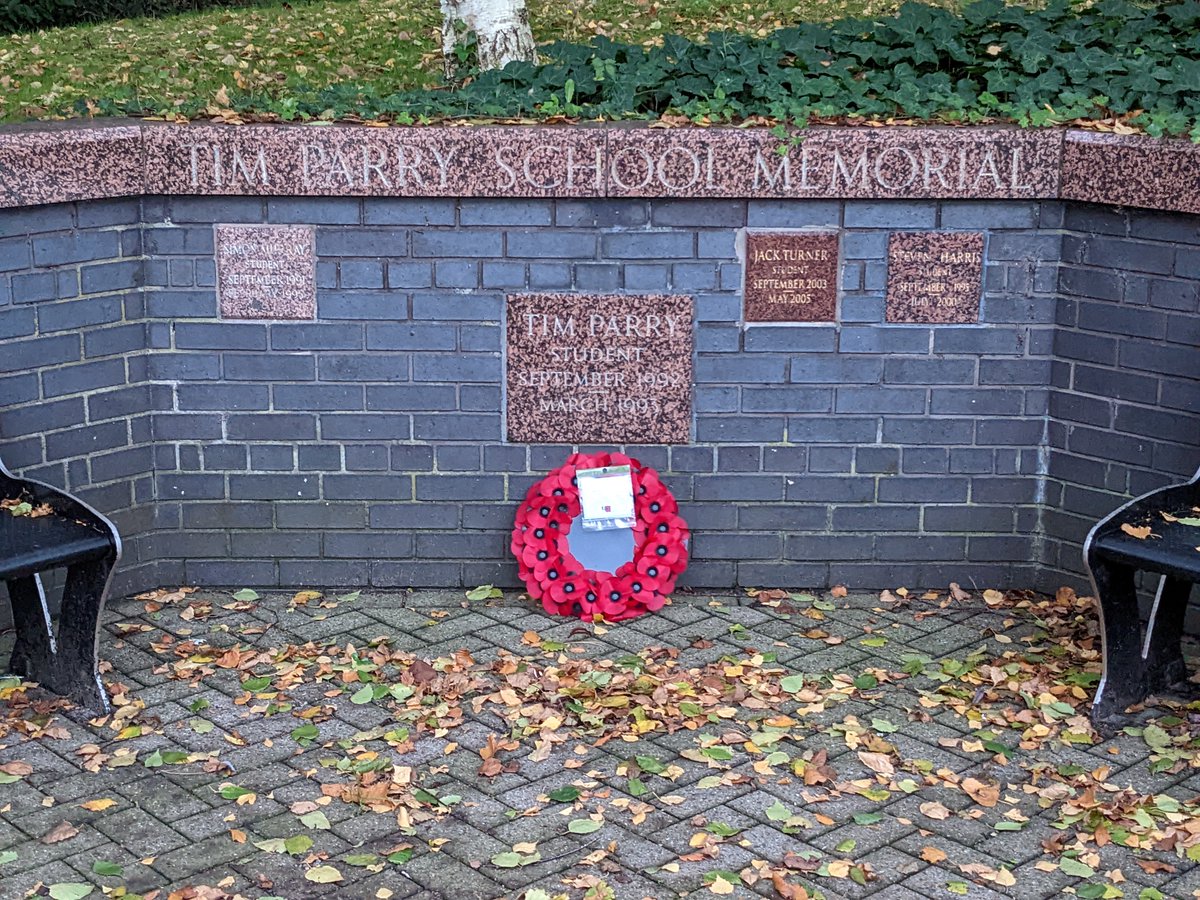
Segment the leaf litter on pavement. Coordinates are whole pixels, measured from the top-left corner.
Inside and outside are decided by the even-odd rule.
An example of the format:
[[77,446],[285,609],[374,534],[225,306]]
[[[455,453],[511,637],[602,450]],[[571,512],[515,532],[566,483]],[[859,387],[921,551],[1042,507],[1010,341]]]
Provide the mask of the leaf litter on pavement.
[[[953,584],[948,592],[883,591],[872,605],[850,605],[844,587],[825,594],[752,589],[747,607],[774,624],[769,638],[736,621],[713,658],[718,633],[619,653],[602,639],[619,626],[576,626],[552,639],[526,629],[518,646],[478,659],[466,647],[433,658],[395,646],[387,634],[358,641],[272,642],[269,627],[233,629],[222,618],[251,613],[273,625],[296,613],[318,620],[360,597],[305,591],[272,603],[249,589],[223,596],[183,589],[142,594],[144,616],[115,625],[121,640],[136,640],[159,660],[153,674],[232,697],[240,726],[213,725],[207,699],[192,702],[190,718],[166,726],[125,683],[110,682],[114,712],[89,722],[95,739],[73,751],[83,771],[99,773],[128,765],[216,775],[212,792],[232,807],[252,807],[258,797],[221,758],[246,743],[239,730],[278,715],[295,724],[280,738],[294,745],[292,766],[312,783],[312,799],[292,804],[295,834],[268,838],[231,827],[229,839],[264,853],[296,859],[309,883],[336,884],[347,865],[379,870],[443,848],[429,829],[477,803],[460,784],[561,770],[558,787],[535,794],[516,818],[562,816],[560,832],[579,841],[575,866],[541,886],[608,897],[623,836],[688,803],[694,793],[754,786],[761,817],[785,835],[799,836],[848,823],[870,828],[890,818],[933,838],[942,822],[984,822],[996,833],[1022,830],[1035,815],[1050,820],[1054,830],[1034,868],[1074,878],[1079,896],[1122,896],[1122,869],[1111,862],[1113,849],[1126,851],[1120,865],[1169,874],[1200,860],[1200,799],[1179,792],[1149,793],[1123,782],[1102,756],[1104,743],[1088,721],[1089,704],[1101,667],[1094,601],[1063,588],[1054,598],[1023,592],[972,594]],[[760,884],[782,897],[816,897],[843,879],[865,886],[881,877],[851,837],[832,847],[761,860],[738,827],[699,812],[684,819],[691,835],[657,874],[700,871],[698,884],[719,895]],[[1200,704],[1164,700],[1158,717],[1125,729],[1124,739],[1141,739],[1149,774],[1181,775],[1200,766],[1194,729]],[[59,741],[71,738],[57,716],[68,706],[10,678],[0,682],[0,740]],[[313,849],[312,836],[330,827],[326,812],[337,803],[396,818],[389,846],[336,859]],[[1021,891],[1013,868],[952,856],[931,843],[913,853],[948,872],[947,891],[967,881]],[[980,635],[952,653],[924,655],[920,636],[897,641],[905,650],[885,652],[898,631],[966,623]],[[519,869],[544,860],[536,842],[519,842],[474,863],[487,870]],[[202,749],[130,749],[143,737],[169,738],[182,728],[209,738]],[[821,649],[854,647],[855,666],[804,667]],[[378,723],[345,736],[338,710],[343,703],[368,711]],[[0,807],[4,785],[34,775],[37,767],[18,759],[0,766]],[[69,814],[41,840],[68,841],[77,833]],[[491,585],[466,593],[470,609],[499,599]],[[932,747],[978,764],[948,767]],[[109,808],[100,796],[78,805],[95,812]],[[421,608],[436,623],[450,613]],[[926,726],[935,737],[906,740]]]

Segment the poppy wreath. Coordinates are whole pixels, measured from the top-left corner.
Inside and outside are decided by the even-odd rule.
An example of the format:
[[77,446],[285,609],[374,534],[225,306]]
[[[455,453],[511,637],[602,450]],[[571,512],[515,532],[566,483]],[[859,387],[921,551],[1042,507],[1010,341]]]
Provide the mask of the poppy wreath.
[[[586,621],[603,620],[612,622],[629,619],[661,608],[687,564],[688,525],[678,514],[678,503],[654,470],[621,453],[575,454],[531,488],[517,513],[510,547],[518,562],[520,576],[530,596],[540,600],[549,614],[578,617]],[[573,520],[582,512],[575,470],[625,465],[631,468],[635,512],[633,558],[612,573],[586,569],[570,552],[567,539]]]

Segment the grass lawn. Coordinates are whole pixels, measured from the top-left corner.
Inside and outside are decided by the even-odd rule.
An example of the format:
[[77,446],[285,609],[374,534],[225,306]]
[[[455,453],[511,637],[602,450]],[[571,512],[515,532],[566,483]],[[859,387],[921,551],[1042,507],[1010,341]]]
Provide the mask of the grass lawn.
[[[104,97],[137,96],[166,114],[185,101],[214,98],[223,86],[283,98],[300,86],[318,88],[339,82],[370,82],[382,93],[436,83],[440,70],[438,5],[432,0],[346,0],[312,3],[294,0],[293,5],[241,10],[222,10],[157,19],[128,20],[8,36],[0,39],[0,121],[75,116],[77,103]],[[562,39],[582,42],[599,33],[623,40],[651,42],[666,32],[693,36],[724,29],[763,34],[796,21],[887,14],[899,7],[899,0],[762,0],[753,3],[722,0],[601,0],[567,3],[557,0],[529,0],[535,34],[540,42]],[[957,0],[934,0],[949,6]]]

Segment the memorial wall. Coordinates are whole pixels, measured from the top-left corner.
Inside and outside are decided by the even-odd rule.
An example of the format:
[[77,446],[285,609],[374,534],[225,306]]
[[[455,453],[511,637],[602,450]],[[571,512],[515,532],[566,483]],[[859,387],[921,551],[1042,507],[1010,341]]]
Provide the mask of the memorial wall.
[[516,500],[573,449],[620,448],[660,470],[694,532],[687,583],[702,586],[938,586],[1053,587],[1080,581],[1079,543],[1088,526],[1133,494],[1191,475],[1200,463],[1200,221],[1192,215],[1200,160],[1191,144],[1052,131],[912,128],[821,129],[787,144],[763,130],[598,127],[390,129],[111,125],[0,133],[0,453],[11,466],[77,491],[115,519],[127,537],[121,590],[184,582],[244,586],[448,586],[517,583],[507,544]]

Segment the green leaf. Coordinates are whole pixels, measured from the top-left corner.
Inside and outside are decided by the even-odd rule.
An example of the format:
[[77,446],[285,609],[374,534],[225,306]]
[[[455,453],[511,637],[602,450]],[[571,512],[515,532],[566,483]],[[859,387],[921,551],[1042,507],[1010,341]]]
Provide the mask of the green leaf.
[[968,883],[963,881],[952,881],[946,883],[946,889],[951,893],[959,895],[967,895],[969,888]]
[[234,784],[225,784],[219,789],[219,793],[222,798],[226,800],[236,800],[241,797],[254,792]]
[[350,698],[350,702],[357,705],[363,705],[374,701],[374,689],[372,685],[366,684],[355,692]]
[[342,858],[342,861],[349,865],[359,867],[365,867],[375,865],[380,862],[380,858],[374,854],[368,853],[361,853],[348,855]]
[[49,896],[54,900],[79,900],[90,895],[93,891],[93,886],[82,883],[57,883],[49,886]]
[[193,713],[198,713],[210,707],[210,702],[204,698],[198,698],[189,705],[189,711]]
[[1172,738],[1165,730],[1154,724],[1149,724],[1143,731],[1143,740],[1151,747],[1157,749],[1161,749],[1172,745]]
[[1176,520],[1177,524],[1194,527],[1200,527],[1200,517],[1183,517]]
[[343,876],[334,866],[324,865],[312,868],[305,872],[305,879],[317,883],[322,884],[335,883],[343,880]]
[[857,840],[853,839],[846,839],[835,846],[835,851],[839,853],[851,853],[857,845]]
[[492,864],[500,868],[515,868],[522,865],[522,855],[513,851],[506,851],[495,854],[491,858]]
[[213,731],[214,727],[213,723],[208,720],[200,718],[193,718],[189,720],[189,725],[195,734],[207,734]]
[[877,824],[883,818],[882,814],[873,812],[861,812],[853,815],[853,819],[856,824],[866,826]]
[[0,851],[0,867],[19,858],[18,855],[15,851],[6,850],[4,851]]
[[566,785],[551,791],[548,795],[550,799],[556,802],[567,803],[572,803],[580,797],[581,793],[580,789],[572,785]]
[[291,855],[298,855],[305,852],[313,846],[313,841],[311,837],[302,834],[291,836],[285,840],[284,845],[286,852]]
[[21,776],[13,775],[8,773],[0,772],[0,784],[10,784],[21,780]]
[[1154,887],[1145,887],[1139,892],[1137,900],[1165,900],[1164,895]]
[[402,865],[410,861],[414,852],[412,848],[403,848],[387,856],[387,861],[394,864]]
[[324,812],[320,810],[317,810],[298,817],[300,821],[306,827],[317,830],[327,830],[331,829],[331,825]]
[[264,852],[280,854],[286,853],[286,841],[281,838],[273,838],[255,842],[253,845]]
[[248,678],[242,683],[242,687],[249,692],[256,692],[263,691],[271,685],[273,679],[269,676],[256,676]]
[[711,822],[706,826],[706,830],[715,835],[726,838],[731,837],[739,833],[742,829],[727,824],[722,822]]
[[797,693],[803,688],[804,682],[804,676],[801,674],[795,674],[781,678],[780,685],[785,692],[793,694]]
[[878,684],[878,680],[875,675],[868,673],[863,673],[852,680],[855,687],[861,690],[867,690],[875,688]]
[[603,822],[590,819],[577,819],[569,822],[568,827],[568,832],[576,834],[588,834],[597,831],[603,826]]
[[863,646],[874,648],[881,648],[887,645],[888,641],[886,637],[880,636],[873,636],[862,640],[859,643]]
[[471,601],[479,601],[491,599],[498,599],[503,597],[502,591],[490,584],[486,584],[477,587],[466,592],[466,598]]
[[770,821],[785,821],[792,816],[792,812],[778,799],[764,811]]
[[1009,831],[1013,832],[1020,831],[1024,828],[1026,823],[1022,822],[1004,820],[996,823],[994,829],[998,831]]
[[248,589],[242,589],[232,594],[232,596],[235,600],[242,601],[253,601],[259,599],[259,595],[256,591],[246,588]]
[[872,728],[877,732],[883,734],[893,733],[899,730],[899,727],[887,720],[879,718],[872,718]]
[[660,774],[666,771],[667,765],[654,757],[650,756],[636,755],[635,761],[640,770],[648,774]]
[[97,860],[93,862],[92,869],[93,873],[101,876],[118,877],[123,876],[123,867],[116,863],[103,860]]
[[627,783],[627,789],[630,795],[634,797],[638,797],[648,793],[648,789],[640,779],[634,778],[630,778]]
[[715,746],[711,747],[700,749],[700,754],[715,761],[727,761],[732,759],[733,754],[728,748],[720,746]]
[[392,698],[399,702],[402,702],[410,698],[414,693],[414,688],[408,685],[402,684],[396,684],[390,687],[388,692]]
[[316,740],[319,735],[319,729],[313,722],[306,722],[290,732],[291,738],[302,745],[307,746]]
[[1071,857],[1063,857],[1060,861],[1060,869],[1064,874],[1075,877],[1088,878],[1095,875],[1095,870],[1091,867]]

